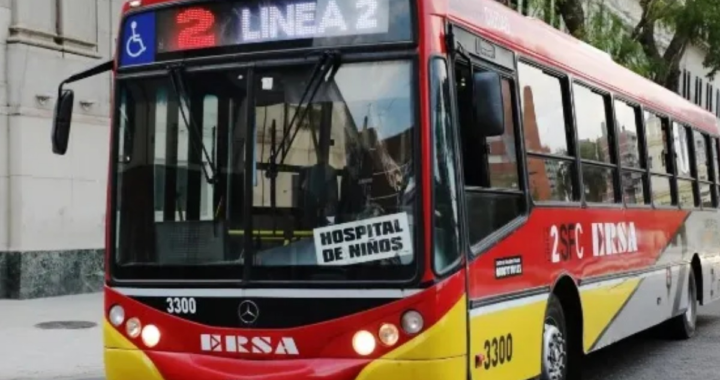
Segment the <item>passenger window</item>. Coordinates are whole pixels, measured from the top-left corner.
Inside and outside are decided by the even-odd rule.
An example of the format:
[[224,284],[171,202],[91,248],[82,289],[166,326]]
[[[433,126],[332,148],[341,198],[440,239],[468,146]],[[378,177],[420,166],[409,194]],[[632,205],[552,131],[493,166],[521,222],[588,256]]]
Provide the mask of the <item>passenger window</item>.
[[505,112],[505,132],[503,136],[493,137],[488,137],[487,140],[489,152],[490,187],[496,188],[519,189],[519,187],[515,133],[515,124],[513,118],[513,102],[511,88],[511,82],[506,79],[502,80],[503,101]]
[[709,153],[710,139],[699,131],[692,131],[695,154],[695,161],[699,191],[700,193],[700,204],[705,208],[713,207],[713,194],[711,178],[711,169],[710,162],[711,156]]
[[673,130],[675,154],[676,159],[677,173],[678,177],[691,178],[690,164],[689,143],[690,143],[686,127],[673,121]]
[[698,180],[706,182],[710,181],[709,163],[708,159],[709,157],[707,147],[706,137],[701,133],[697,131],[693,131],[694,140],[695,148],[695,153],[697,172],[697,176]]
[[473,94],[468,85],[472,78],[471,69],[467,66],[459,64],[456,69],[457,91],[460,126],[460,140],[463,148],[462,155],[465,184],[465,193],[469,238],[471,244],[476,244],[491,234],[525,213],[526,207],[525,198],[520,186],[514,105],[516,101],[513,81],[507,77],[502,79],[503,102],[505,109],[505,133],[500,137],[485,137],[481,132],[483,128],[481,120],[478,126],[473,115]]
[[550,75],[535,67],[521,63],[519,67],[519,73],[522,95],[521,99],[523,111],[526,149],[530,152],[563,156],[568,156],[568,147],[561,80],[556,77]]
[[561,80],[535,67],[522,63],[518,66],[522,94],[521,99],[530,188],[531,195],[535,201],[574,201],[573,174],[575,169],[574,158],[570,156],[568,149],[567,128],[564,110],[564,98]]
[[668,164],[668,124],[666,119],[663,119],[653,113],[645,111],[644,114],[648,155],[648,164],[651,174],[652,199],[655,205],[665,206],[674,205],[671,190],[672,171]]
[[[717,185],[720,185],[720,159],[718,156],[718,138],[710,138],[710,144],[712,155],[710,159],[712,163],[714,178],[714,182],[715,186],[713,186],[714,200],[714,204],[717,208],[720,204],[720,187]],[[719,98],[718,98],[720,103],[720,96]]]
[[443,59],[437,58],[432,61],[431,97],[432,121],[433,135],[435,140],[434,179],[435,222],[434,231],[434,256],[433,265],[436,272],[441,273],[455,265],[461,257],[459,221],[457,177],[455,158],[457,154],[455,147],[455,138],[451,114],[447,64]]
[[645,190],[647,186],[647,177],[639,143],[640,130],[638,122],[639,109],[624,102],[616,100],[614,104],[618,135],[617,137],[622,168],[621,172],[622,190],[622,194],[624,202],[630,204],[642,204],[649,203],[649,199],[645,195]]
[[677,182],[678,200],[680,207],[689,208],[695,207],[698,203],[695,199],[692,178],[690,156],[690,150],[692,142],[690,132],[688,128],[676,122],[673,122],[673,137],[676,161],[677,174],[678,178]]
[[608,129],[606,105],[604,96],[584,86],[575,83],[573,87],[578,140],[580,144],[580,155],[582,159],[587,160],[605,163],[611,163],[610,151],[609,147],[611,146],[609,136]]
[[614,182],[614,173],[617,169],[612,166],[611,151],[611,142],[607,119],[606,97],[582,85],[574,84],[574,100],[576,119],[576,128],[578,136],[578,149],[582,162],[584,193],[586,201],[593,203],[615,203]]

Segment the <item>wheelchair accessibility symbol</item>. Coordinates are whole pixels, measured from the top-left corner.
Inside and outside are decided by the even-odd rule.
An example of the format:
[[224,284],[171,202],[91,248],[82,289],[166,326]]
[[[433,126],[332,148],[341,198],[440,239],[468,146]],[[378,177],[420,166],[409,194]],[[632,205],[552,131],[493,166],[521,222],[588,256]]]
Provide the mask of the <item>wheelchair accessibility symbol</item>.
[[133,58],[137,58],[143,54],[147,50],[141,35],[137,33],[137,22],[133,21],[131,24],[131,28],[132,30],[130,38],[128,38],[126,45],[126,52],[128,56]]

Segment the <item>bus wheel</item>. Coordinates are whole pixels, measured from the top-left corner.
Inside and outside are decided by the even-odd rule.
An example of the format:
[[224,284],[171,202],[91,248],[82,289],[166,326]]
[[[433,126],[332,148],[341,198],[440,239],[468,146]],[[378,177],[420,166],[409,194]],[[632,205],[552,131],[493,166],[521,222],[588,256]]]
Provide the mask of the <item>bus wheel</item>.
[[671,338],[682,340],[689,339],[694,336],[696,329],[698,303],[697,290],[694,271],[691,268],[689,272],[687,291],[688,301],[688,307],[685,313],[675,317],[668,322],[669,326],[668,331]]
[[541,380],[566,380],[568,375],[568,338],[565,317],[562,306],[558,298],[553,294],[551,294],[549,300],[545,317],[544,325],[542,355],[542,369]]

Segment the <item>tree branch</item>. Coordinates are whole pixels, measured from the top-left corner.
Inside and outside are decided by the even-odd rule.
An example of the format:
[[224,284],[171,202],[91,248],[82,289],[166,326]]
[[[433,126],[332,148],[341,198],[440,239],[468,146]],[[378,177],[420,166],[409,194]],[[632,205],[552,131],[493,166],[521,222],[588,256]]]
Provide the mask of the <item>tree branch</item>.
[[640,35],[638,37],[638,41],[641,45],[644,52],[649,59],[655,62],[659,61],[662,58],[657,47],[655,37],[655,23],[651,22],[642,28]]
[[570,34],[579,39],[584,40],[586,36],[585,21],[585,13],[580,0],[557,0],[555,4],[556,12],[560,14]]
[[670,43],[662,58],[663,62],[663,66],[657,72],[656,82],[671,90],[678,91],[679,79],[680,63],[690,40],[687,36],[680,33],[676,33]]

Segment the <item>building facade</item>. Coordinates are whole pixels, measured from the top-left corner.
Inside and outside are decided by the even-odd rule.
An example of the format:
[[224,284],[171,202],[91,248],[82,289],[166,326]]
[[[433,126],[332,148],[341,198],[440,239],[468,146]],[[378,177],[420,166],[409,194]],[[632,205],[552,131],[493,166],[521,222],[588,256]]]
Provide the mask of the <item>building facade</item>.
[[[720,119],[720,76],[712,79],[707,77],[708,70],[702,65],[707,47],[691,45],[686,50],[680,64],[681,76],[677,92],[687,99],[712,112]],[[625,21],[627,25],[635,26],[643,15],[639,0],[603,0],[606,5]],[[656,38],[662,51],[670,44],[672,35],[669,30],[659,27]]]
[[67,156],[52,155],[50,140],[53,110],[57,95],[57,86],[64,78],[111,58],[122,0],[0,0],[0,298],[32,298],[101,290],[103,278],[103,254],[110,101],[110,75],[103,75],[68,86],[76,92],[71,139]]

